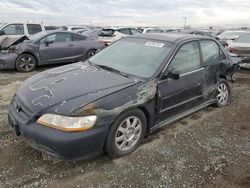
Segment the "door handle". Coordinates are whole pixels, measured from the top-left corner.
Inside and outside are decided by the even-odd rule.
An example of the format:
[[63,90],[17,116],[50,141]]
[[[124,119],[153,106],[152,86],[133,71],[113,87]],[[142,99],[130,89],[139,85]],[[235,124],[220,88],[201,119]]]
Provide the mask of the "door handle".
[[71,47],[75,45],[74,44],[70,44],[67,46]]

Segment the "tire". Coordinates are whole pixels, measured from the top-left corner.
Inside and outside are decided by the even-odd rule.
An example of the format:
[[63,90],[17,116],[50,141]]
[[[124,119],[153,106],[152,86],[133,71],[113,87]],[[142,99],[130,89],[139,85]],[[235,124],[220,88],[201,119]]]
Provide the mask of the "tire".
[[124,156],[134,151],[138,146],[141,142],[144,137],[146,132],[147,122],[145,115],[142,111],[138,109],[134,109],[134,110],[127,111],[122,114],[116,119],[112,125],[107,138],[105,146],[105,150],[111,158],[116,158]]
[[216,93],[216,97],[217,101],[215,105],[217,107],[221,107],[225,106],[229,104],[231,100],[231,89],[229,83],[224,79],[220,79],[217,89]]
[[37,62],[36,58],[33,55],[26,53],[19,55],[16,61],[16,69],[20,72],[29,72],[33,71],[36,67],[37,66]]
[[94,55],[95,55],[95,54],[97,50],[95,49],[91,49],[93,50],[89,50],[86,55],[86,59],[88,59]]

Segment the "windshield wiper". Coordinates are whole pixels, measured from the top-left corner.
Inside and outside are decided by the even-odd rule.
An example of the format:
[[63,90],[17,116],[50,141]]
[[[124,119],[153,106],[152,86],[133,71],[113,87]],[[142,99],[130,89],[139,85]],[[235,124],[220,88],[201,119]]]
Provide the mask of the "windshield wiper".
[[118,73],[121,75],[122,75],[128,78],[130,76],[128,75],[127,74],[122,72],[118,70],[113,68],[106,65],[97,65],[97,64],[95,65],[103,69]]

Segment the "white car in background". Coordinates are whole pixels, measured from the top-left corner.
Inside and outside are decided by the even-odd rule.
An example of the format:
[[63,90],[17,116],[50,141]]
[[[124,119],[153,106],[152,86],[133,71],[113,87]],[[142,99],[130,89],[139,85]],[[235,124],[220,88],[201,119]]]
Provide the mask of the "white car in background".
[[163,33],[164,31],[162,29],[156,28],[144,28],[142,32],[143,33]]
[[86,32],[86,31],[90,31],[92,30],[85,28],[87,29],[79,29],[72,31],[79,34],[82,34]]
[[243,68],[250,68],[250,33],[248,32],[246,32],[236,39],[236,40],[228,42],[228,51],[229,51],[231,56],[235,61],[239,62],[239,66]]
[[216,37],[216,38],[224,47],[228,45],[228,41],[233,41],[240,37],[241,35],[246,33],[248,31],[240,30],[232,30],[230,31],[226,31],[217,36]]
[[100,33],[99,34],[99,39],[103,41],[106,46],[107,46],[123,37],[125,37],[129,35],[132,35],[141,34],[141,31],[137,29],[133,28],[125,27],[119,28],[106,28],[102,29]]
[[89,28],[85,26],[81,25],[67,25],[62,27],[64,28],[62,29],[66,29],[64,30],[75,32],[75,30],[77,30],[84,29],[89,30]]
[[9,23],[3,24],[0,28],[0,50],[7,48],[8,49],[11,45],[20,43],[28,38],[32,35],[42,31],[45,31],[45,28],[43,24],[35,23],[24,23],[16,22],[14,23]]

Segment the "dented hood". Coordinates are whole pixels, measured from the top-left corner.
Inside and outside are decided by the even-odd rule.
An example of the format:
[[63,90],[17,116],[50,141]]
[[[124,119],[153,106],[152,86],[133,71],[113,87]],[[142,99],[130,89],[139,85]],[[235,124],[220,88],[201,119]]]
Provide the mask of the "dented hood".
[[26,80],[22,86],[18,90],[16,94],[19,99],[21,100],[24,105],[36,114],[43,113],[55,113],[68,115],[72,114],[73,116],[75,110],[87,104],[103,97],[117,91],[130,86],[139,82],[138,80],[126,77],[117,73],[107,71],[93,66],[87,63],[77,63],[68,65],[46,71],[38,74]]
[[16,45],[23,42],[24,40],[28,39],[28,37],[24,35],[25,36],[11,37],[1,36],[0,39],[0,48],[4,50],[8,49],[10,46],[15,45]]

